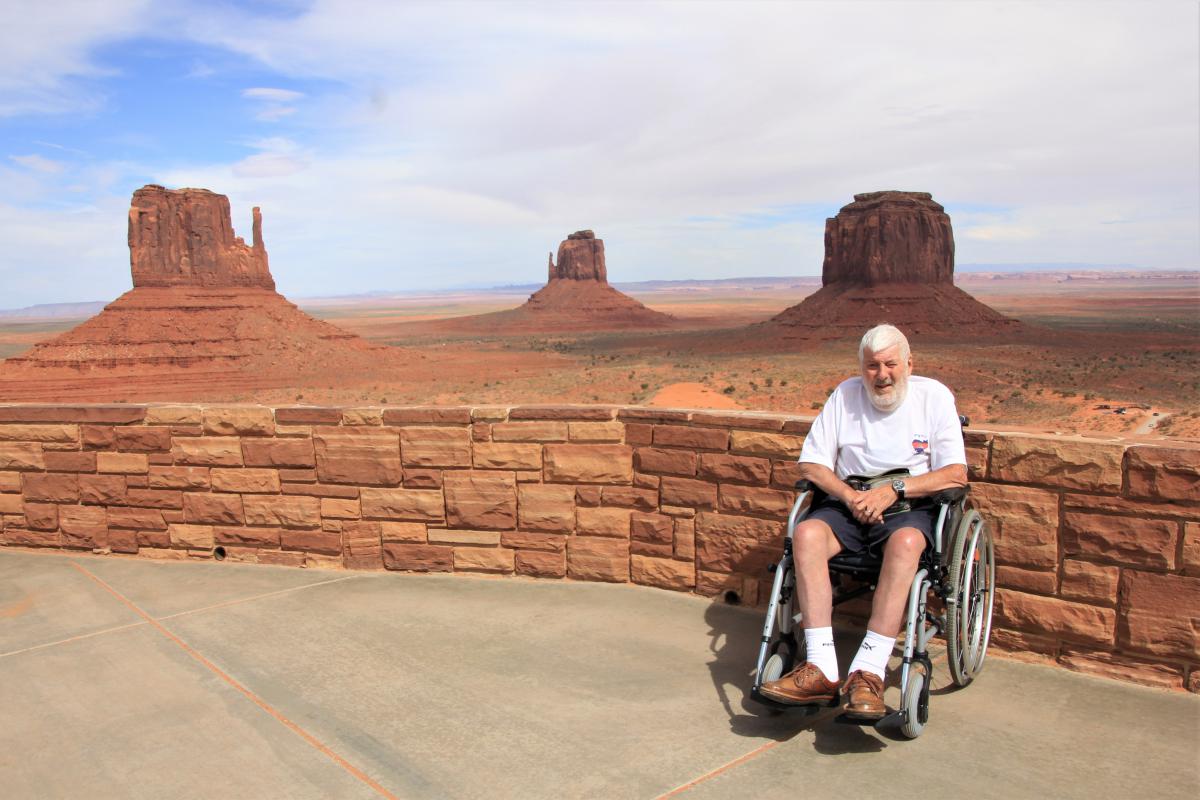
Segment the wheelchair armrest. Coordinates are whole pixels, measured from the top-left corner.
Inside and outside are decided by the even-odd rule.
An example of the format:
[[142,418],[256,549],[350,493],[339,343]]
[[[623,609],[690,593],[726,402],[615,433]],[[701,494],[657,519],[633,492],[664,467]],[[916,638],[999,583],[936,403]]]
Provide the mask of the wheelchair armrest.
[[795,490],[802,492],[806,492],[812,490],[812,485],[811,481],[804,479],[800,479],[795,482]]
[[969,492],[970,486],[965,486],[944,490],[930,497],[935,504],[943,505],[947,505],[958,502],[965,498]]

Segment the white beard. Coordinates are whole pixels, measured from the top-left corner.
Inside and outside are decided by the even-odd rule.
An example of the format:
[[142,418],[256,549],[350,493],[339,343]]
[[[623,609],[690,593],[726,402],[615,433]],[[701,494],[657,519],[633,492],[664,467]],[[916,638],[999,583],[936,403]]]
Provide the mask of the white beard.
[[907,389],[907,380],[894,382],[892,387],[893,391],[885,396],[879,396],[873,389],[868,391],[868,396],[871,403],[878,411],[886,413],[893,411],[901,405],[906,397]]

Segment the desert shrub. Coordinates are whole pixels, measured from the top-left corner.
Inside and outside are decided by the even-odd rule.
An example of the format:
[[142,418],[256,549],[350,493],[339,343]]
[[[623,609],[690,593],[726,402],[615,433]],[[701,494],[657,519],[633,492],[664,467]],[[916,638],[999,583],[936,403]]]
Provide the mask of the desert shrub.
[[721,391],[727,395],[732,395],[735,391],[735,387],[732,385],[728,385]]

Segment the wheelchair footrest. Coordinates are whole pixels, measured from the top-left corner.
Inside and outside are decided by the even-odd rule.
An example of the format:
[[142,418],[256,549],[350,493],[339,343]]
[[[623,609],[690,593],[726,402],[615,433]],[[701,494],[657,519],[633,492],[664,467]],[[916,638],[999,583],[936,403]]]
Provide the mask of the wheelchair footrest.
[[806,715],[809,715],[828,710],[830,706],[823,703],[800,705],[780,702],[763,694],[756,689],[752,689],[750,693],[751,698],[757,702],[772,709],[783,711],[799,711]]
[[890,713],[879,719],[865,719],[851,716],[845,713],[840,713],[834,719],[834,723],[862,727],[875,727],[888,720],[894,715]]

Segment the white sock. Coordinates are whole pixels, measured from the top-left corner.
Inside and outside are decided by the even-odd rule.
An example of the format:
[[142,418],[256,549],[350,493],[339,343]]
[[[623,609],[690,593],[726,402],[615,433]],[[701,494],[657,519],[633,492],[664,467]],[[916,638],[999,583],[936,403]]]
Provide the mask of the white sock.
[[804,629],[805,634],[807,661],[819,667],[828,681],[835,682],[839,680],[837,657],[834,644],[832,627]]
[[886,637],[868,629],[861,645],[849,669],[849,674],[859,670],[873,673],[881,678],[885,676],[887,665],[896,641],[895,637]]

